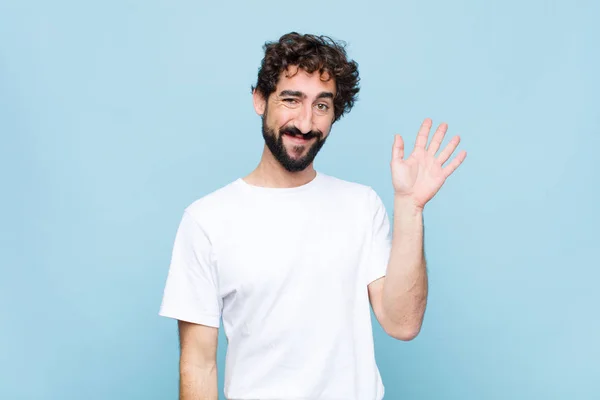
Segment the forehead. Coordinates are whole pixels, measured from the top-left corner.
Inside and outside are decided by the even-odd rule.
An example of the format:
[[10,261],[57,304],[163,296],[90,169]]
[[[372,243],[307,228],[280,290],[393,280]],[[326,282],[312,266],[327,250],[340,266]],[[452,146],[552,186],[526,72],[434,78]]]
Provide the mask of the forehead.
[[315,97],[323,92],[331,92],[335,97],[336,89],[335,80],[327,73],[320,74],[319,71],[309,73],[305,70],[295,67],[287,67],[289,68],[281,73],[276,88],[276,94],[279,94],[283,90],[289,90],[302,92],[308,97]]

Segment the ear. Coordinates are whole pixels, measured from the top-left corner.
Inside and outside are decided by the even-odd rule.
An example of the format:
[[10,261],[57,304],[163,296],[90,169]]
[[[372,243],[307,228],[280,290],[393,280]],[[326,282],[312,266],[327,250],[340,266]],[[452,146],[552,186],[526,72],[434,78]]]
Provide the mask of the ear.
[[262,116],[264,113],[266,106],[266,101],[260,92],[256,89],[254,89],[253,94],[253,103],[255,110],[257,114]]

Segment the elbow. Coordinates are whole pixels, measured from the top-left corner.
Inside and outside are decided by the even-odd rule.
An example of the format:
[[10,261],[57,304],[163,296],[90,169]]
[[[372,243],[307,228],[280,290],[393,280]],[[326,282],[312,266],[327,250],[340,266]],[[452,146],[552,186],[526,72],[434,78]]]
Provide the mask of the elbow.
[[392,327],[388,327],[385,331],[389,336],[395,339],[403,341],[410,341],[416,338],[420,332],[421,328],[421,323],[414,324],[409,324],[397,325]]

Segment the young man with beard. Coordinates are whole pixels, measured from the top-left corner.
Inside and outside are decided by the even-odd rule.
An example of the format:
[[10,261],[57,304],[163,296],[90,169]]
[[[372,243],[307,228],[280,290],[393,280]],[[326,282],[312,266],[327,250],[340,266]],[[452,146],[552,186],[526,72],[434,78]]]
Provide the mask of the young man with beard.
[[413,152],[405,158],[402,137],[395,135],[391,164],[394,193],[393,236],[385,207],[373,188],[332,177],[315,170],[312,162],[329,135],[333,123],[352,108],[359,89],[357,63],[347,59],[343,46],[329,38],[291,33],[265,45],[265,54],[253,92],[254,109],[261,117],[265,147],[257,169],[187,206],[176,236],[160,314],[178,320],[181,349],[180,360],[180,399],[218,399],[216,355],[218,331],[221,319],[228,343],[225,365],[225,397],[230,400],[270,399],[375,400],[383,399],[384,389],[374,356],[370,306],[385,332],[400,340],[412,340],[420,331],[427,299],[427,276],[423,245],[423,208],[466,157],[464,150],[444,167],[460,141],[456,136],[437,154],[448,125],[440,125],[427,146],[431,120],[425,120],[419,131]]

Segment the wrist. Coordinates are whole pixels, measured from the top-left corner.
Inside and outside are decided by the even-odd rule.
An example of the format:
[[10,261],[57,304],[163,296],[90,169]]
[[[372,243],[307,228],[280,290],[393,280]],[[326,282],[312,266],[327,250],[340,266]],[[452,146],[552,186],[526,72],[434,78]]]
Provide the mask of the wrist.
[[410,196],[394,194],[394,215],[409,215],[418,216],[422,215],[423,211],[423,206],[418,205]]

